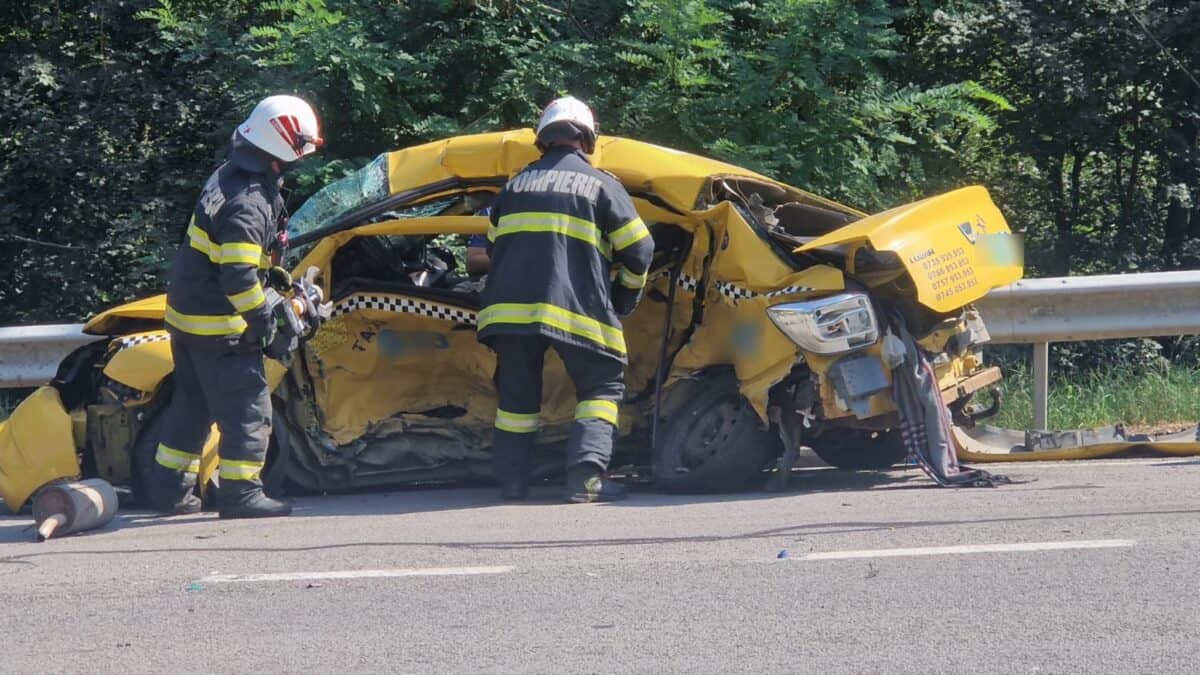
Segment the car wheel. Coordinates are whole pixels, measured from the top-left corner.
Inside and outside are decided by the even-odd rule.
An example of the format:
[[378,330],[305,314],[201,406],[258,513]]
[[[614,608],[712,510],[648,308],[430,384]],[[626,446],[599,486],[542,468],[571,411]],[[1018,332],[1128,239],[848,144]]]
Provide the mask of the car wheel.
[[838,429],[824,434],[812,440],[812,450],[825,462],[836,467],[846,469],[883,469],[904,461],[907,455],[907,450],[898,430],[873,431],[850,429]]
[[150,419],[145,420],[130,450],[131,489],[133,493],[135,505],[141,508],[151,508],[148,497],[149,482],[153,473],[158,445],[161,435],[165,417],[165,404],[145,413]]
[[698,393],[670,414],[653,458],[654,486],[659,490],[676,493],[713,493],[741,491],[760,487],[765,480],[764,467],[782,452],[782,443],[774,430],[763,425],[749,402],[740,394],[736,377],[731,372],[724,372],[705,381],[693,390]]

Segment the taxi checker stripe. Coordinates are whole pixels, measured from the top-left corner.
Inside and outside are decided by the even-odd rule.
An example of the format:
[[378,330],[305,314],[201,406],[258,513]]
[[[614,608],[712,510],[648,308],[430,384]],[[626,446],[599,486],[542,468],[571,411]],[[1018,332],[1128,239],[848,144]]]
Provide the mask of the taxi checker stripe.
[[170,335],[165,332],[153,332],[149,333],[138,334],[116,338],[110,343],[109,350],[115,353],[142,344],[166,341],[170,340]]
[[212,242],[207,233],[193,222],[188,228],[187,232],[190,246],[208,257],[213,264],[244,264],[260,266],[263,254],[261,246],[247,242],[237,242],[218,245]]
[[221,479],[250,481],[257,480],[265,463],[261,461],[229,460],[223,458],[220,460],[219,475]]
[[167,324],[185,332],[197,335],[222,335],[237,334],[243,332],[247,325],[243,318],[237,315],[190,315],[181,313],[168,305],[164,318]]
[[237,311],[243,313],[254,309],[265,303],[266,300],[264,292],[260,284],[256,282],[252,287],[242,292],[232,295],[227,296]]
[[771,298],[798,293],[813,291],[814,289],[810,287],[798,285],[788,286],[765,293],[759,293],[736,285],[728,282],[718,281],[716,284],[718,292],[722,295],[735,300],[742,299],[748,299],[756,297],[765,296]]
[[618,279],[621,285],[631,289],[638,290],[644,288],[648,275],[648,271],[638,274],[630,271],[623,266],[619,268]]
[[495,227],[489,228],[489,237],[493,242],[502,236],[524,232],[560,234],[580,240],[597,247],[606,258],[611,258],[611,245],[602,238],[595,224],[587,220],[565,214],[549,212],[520,212],[501,217]]
[[617,426],[618,420],[618,410],[617,405],[614,401],[598,399],[580,401],[575,410],[575,419],[578,420],[588,418],[598,418]]
[[172,448],[161,443],[157,447],[156,462],[165,468],[192,473],[198,473],[201,457],[199,455]]
[[498,408],[496,413],[495,428],[512,433],[532,433],[537,431],[539,427],[539,413],[515,413],[506,411]]
[[608,237],[616,251],[620,251],[651,235],[640,217],[636,217],[624,225],[611,233]]
[[355,294],[338,302],[333,308],[332,317],[366,309],[402,313],[416,314],[453,322],[473,325],[477,323],[477,316],[474,311],[437,304],[422,300],[390,296]]
[[541,323],[602,345],[621,354],[626,352],[623,334],[620,329],[604,324],[594,319],[545,303],[499,303],[485,308],[479,314],[479,329],[483,329],[492,324],[524,324]]

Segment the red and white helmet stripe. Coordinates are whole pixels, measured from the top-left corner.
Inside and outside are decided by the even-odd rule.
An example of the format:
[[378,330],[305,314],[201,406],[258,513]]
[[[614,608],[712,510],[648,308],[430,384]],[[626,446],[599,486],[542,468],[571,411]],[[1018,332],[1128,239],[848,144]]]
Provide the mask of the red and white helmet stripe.
[[249,142],[284,162],[291,162],[314,152],[323,144],[315,111],[307,102],[295,96],[277,95],[262,100],[239,127],[239,134]]

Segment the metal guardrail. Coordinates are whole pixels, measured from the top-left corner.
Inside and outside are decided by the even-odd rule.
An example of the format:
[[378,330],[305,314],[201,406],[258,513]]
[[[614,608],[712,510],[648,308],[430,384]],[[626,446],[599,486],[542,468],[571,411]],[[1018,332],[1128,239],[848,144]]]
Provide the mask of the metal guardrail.
[[17,327],[0,327],[0,388],[32,387],[44,384],[54,377],[60,361],[73,350],[83,345],[103,338],[82,333],[83,324],[45,325]]
[[1117,338],[1178,336],[1200,333],[1200,271],[1028,279],[994,290],[977,303],[994,344],[1033,344],[1034,428],[1047,429],[1048,402],[1049,344],[1053,342],[1082,341]]
[[[1141,337],[1175,336],[1200,333],[1200,272],[1168,272],[1156,273],[1028,279],[992,291],[977,304],[994,344],[1033,344],[1034,406],[1034,427],[1040,429],[1047,427],[1048,395],[1048,349],[1051,342]],[[0,328],[0,388],[38,386],[53,378],[58,364],[71,350],[99,338],[83,334],[81,324]]]

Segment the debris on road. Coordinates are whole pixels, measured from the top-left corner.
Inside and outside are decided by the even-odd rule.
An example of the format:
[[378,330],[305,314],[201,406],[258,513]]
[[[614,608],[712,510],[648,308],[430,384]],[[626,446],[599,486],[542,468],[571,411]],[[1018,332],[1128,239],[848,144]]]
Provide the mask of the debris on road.
[[102,479],[94,478],[78,482],[54,483],[42,488],[35,496],[33,502],[33,513],[38,530],[37,541],[43,542],[54,536],[86,531],[102,527],[112,521],[118,510],[117,495],[112,485]]

